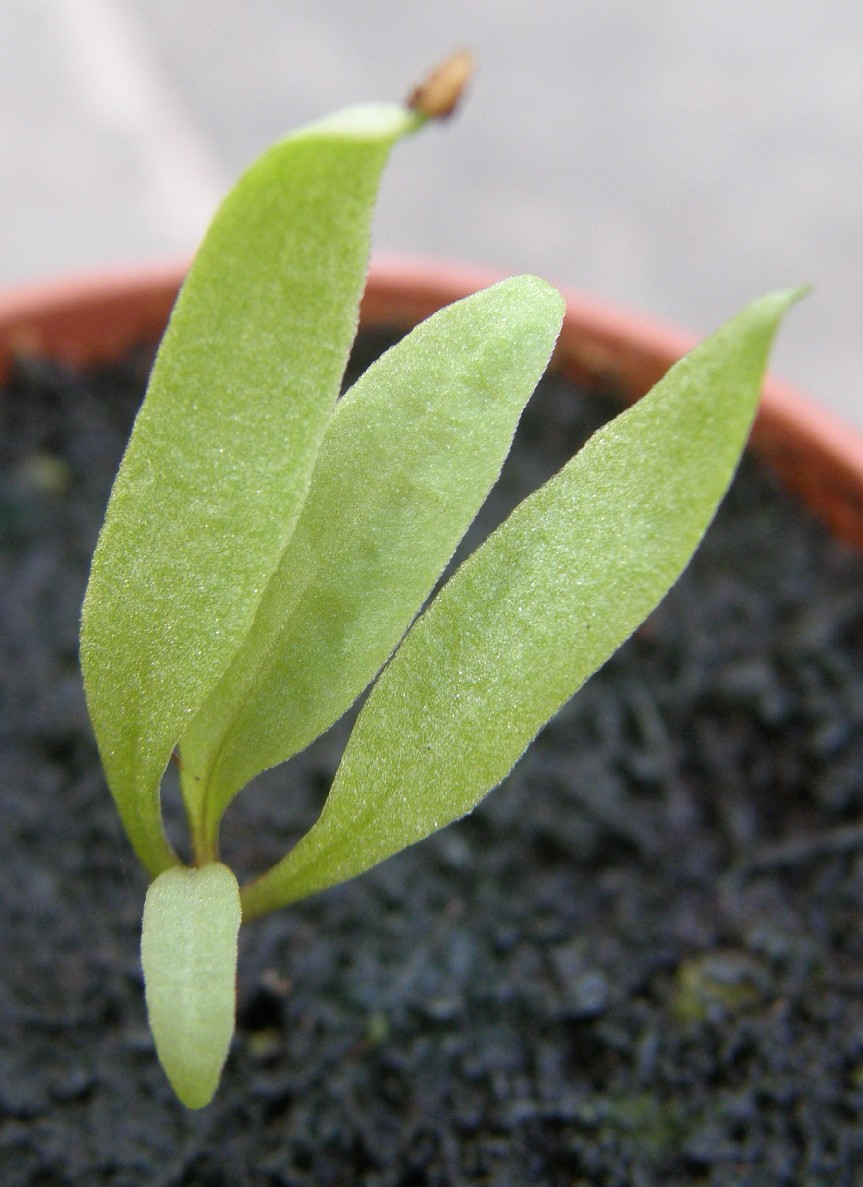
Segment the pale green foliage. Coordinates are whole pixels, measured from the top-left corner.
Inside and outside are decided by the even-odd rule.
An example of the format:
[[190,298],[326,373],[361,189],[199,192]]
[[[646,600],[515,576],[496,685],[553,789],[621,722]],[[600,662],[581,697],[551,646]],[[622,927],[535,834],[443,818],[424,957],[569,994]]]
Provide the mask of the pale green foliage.
[[544,723],[617,648],[657,604],[688,562],[733,474],[753,417],[769,346],[781,315],[798,293],[779,293],[755,302],[677,364],[650,394],[599,432],[561,472],[522,504],[456,573],[414,627],[378,681],[357,722],[321,818],[281,863],[243,893],[247,917],[349,878],[466,813],[503,778]]
[[177,302],[112,496],[95,556],[83,614],[81,651],[87,701],[111,789],[136,852],[153,875],[176,860],[163,836],[158,787],[174,746],[248,631],[265,588],[294,529],[353,340],[369,250],[369,230],[380,173],[394,141],[417,124],[416,116],[399,107],[357,108],[282,140],[249,169],[219,209]]
[[[239,910],[248,918],[352,876],[469,811],[505,775],[543,724],[649,613],[686,565],[730,480],[751,423],[772,335],[794,293],[775,294],[751,306],[675,367],[648,397],[595,436],[578,456],[520,507],[454,575],[412,625],[500,471],[521,411],[552,354],[564,310],[561,296],[535,276],[511,279],[440,311],[390,351],[337,403],[363,282],[374,196],[389,150],[423,118],[396,106],[348,111],[283,140],[251,167],[217,213],[176,306],[108,508],[84,608],[81,646],[88,702],[108,779],[132,844],[155,878],[146,900],[142,950],[150,1020],[162,1064],[183,1103],[198,1108],[212,1097],[231,1040]],[[383,667],[357,723],[319,822],[279,864],[242,890],[218,857],[218,825],[231,798],[256,774],[304,748],[346,710]],[[181,868],[163,833],[158,788],[176,746],[196,870]]]
[[233,873],[222,863],[211,863],[199,869],[168,868],[151,883],[145,903],[141,948],[149,1020],[161,1063],[178,1097],[188,1108],[199,1108],[209,1103],[217,1087],[234,1029],[236,986],[237,938],[241,920],[239,889]]
[[324,440],[298,526],[262,601],[257,617],[232,663],[181,741],[182,775],[185,798],[204,816],[211,836],[230,797],[260,771],[286,759],[312,741],[350,706],[392,651],[430,591],[499,474],[521,411],[549,360],[564,312],[560,294],[535,277],[508,280],[437,313],[381,358],[340,402]]

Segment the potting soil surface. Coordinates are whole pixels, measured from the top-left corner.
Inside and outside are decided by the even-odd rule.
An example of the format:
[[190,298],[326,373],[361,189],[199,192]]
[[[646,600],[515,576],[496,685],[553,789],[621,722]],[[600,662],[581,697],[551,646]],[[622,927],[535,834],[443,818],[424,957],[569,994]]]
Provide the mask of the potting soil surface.
[[[693,563],[658,611],[543,732],[510,778],[467,819],[352,882],[252,924],[241,931],[238,1031],[215,1103],[193,1114],[176,1102],[156,1061],[146,1022],[137,946],[146,878],[131,853],[105,785],[82,698],[77,659],[78,614],[95,537],[151,358],[143,349],[122,368],[77,376],[33,359],[20,366],[0,405],[0,1182],[7,1187],[332,1187],[581,1186],[588,1187],[789,1187],[863,1184],[863,1093],[863,560],[848,553],[748,460]],[[223,826],[225,860],[247,876],[279,858],[317,815],[347,734],[343,722],[296,760],[260,779],[236,799]],[[551,377],[533,399],[479,534],[565,460],[610,411],[606,402]],[[184,845],[175,789],[164,793],[172,836]]]

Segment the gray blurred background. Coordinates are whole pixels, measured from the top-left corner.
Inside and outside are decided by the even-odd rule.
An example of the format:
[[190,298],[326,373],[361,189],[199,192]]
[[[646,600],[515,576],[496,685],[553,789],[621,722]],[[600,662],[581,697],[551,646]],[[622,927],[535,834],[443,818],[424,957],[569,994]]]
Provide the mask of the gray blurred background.
[[602,0],[360,0],[0,0],[0,285],[78,270],[176,256],[192,251],[218,198],[242,167],[283,130],[360,99],[399,100],[429,65],[456,47],[471,46],[480,68],[468,102],[457,120],[400,146],[385,181],[375,243],[382,250],[451,257],[510,271],[527,270],[703,332],[768,288],[812,280],[817,290],[789,319],[775,357],[778,372],[863,426],[863,2],[857,0]]

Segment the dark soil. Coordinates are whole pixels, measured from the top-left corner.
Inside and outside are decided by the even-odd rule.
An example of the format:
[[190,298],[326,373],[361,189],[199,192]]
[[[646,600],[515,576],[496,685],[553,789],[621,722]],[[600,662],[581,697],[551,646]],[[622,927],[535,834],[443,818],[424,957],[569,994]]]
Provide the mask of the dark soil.
[[[78,612],[92,544],[149,362],[144,351],[123,371],[80,378],[31,361],[2,395],[0,515],[0,871],[0,1182],[6,1187],[145,1187],[543,1185],[606,1187],[831,1185],[863,1181],[863,959],[863,561],[848,555],[748,462],[696,559],[666,603],[542,735],[511,778],[468,819],[353,882],[244,929],[241,939],[238,1034],[214,1105],[194,1115],[176,1103],[156,1062],[145,1022],[137,939],[146,882],[120,830],[100,769],[82,701],[76,658]],[[241,871],[262,868],[312,821],[338,757],[340,730],[239,798],[226,823],[227,858]],[[532,404],[503,482],[509,502],[564,460],[608,408],[552,379]]]

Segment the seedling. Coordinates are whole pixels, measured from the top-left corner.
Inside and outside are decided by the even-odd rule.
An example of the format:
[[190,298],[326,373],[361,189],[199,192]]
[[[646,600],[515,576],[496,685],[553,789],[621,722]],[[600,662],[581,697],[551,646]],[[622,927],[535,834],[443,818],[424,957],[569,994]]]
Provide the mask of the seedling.
[[[179,1098],[192,1109],[206,1105],[215,1091],[233,1033],[238,927],[244,921],[352,877],[470,811],[508,772],[542,726],[651,611],[686,565],[732,476],[753,417],[771,338],[795,292],[778,293],[754,303],[686,357],[641,401],[602,430],[548,483],[525,500],[420,611],[500,471],[523,407],[550,359],[565,308],[558,292],[532,275],[507,280],[436,313],[383,356],[340,400],[337,396],[356,325],[369,247],[369,228],[380,175],[394,143],[453,106],[462,59],[404,106],[357,106],[286,137],[253,163],[218,210],[175,305],[107,510],[84,605],[81,650],[88,703],[108,781],[133,847],[153,878],[144,909],[142,956],[150,1021],[160,1060]],[[300,751],[338,719],[373,680],[320,818],[283,860],[242,888],[219,856],[219,823],[229,803],[255,775]],[[184,866],[165,837],[160,804],[162,774],[176,753],[193,861]]]

